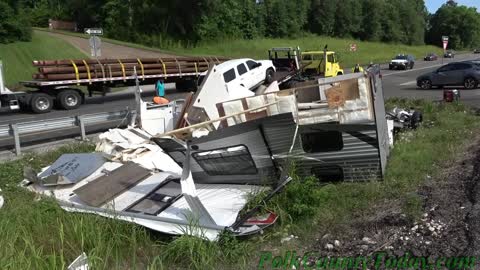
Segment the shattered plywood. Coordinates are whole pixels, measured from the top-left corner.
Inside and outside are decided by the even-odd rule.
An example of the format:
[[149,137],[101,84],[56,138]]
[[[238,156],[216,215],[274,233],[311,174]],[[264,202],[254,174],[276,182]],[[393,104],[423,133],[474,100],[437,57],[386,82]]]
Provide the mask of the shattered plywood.
[[359,99],[360,95],[358,85],[358,79],[351,79],[336,83],[330,88],[324,91],[326,96],[328,104],[330,109],[337,108],[343,106],[347,100],[352,100]]
[[112,199],[121,193],[127,190],[150,175],[150,171],[141,167],[134,163],[128,163],[111,172],[92,181],[73,191],[80,199],[88,205],[97,207]]

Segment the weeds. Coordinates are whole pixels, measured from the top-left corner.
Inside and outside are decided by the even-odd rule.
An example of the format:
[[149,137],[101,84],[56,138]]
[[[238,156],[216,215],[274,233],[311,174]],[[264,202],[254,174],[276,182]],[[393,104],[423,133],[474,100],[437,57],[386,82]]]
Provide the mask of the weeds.
[[[276,249],[279,253],[284,249],[303,248],[318,235],[341,231],[349,225],[354,218],[368,218],[374,215],[374,206],[396,200],[403,202],[402,211],[413,219],[417,218],[422,206],[421,197],[415,194],[417,187],[423,183],[428,175],[433,177],[442,166],[462,153],[467,142],[475,136],[480,127],[479,117],[461,104],[440,104],[416,100],[395,99],[388,102],[388,106],[414,107],[423,111],[425,124],[415,131],[401,135],[406,138],[397,143],[392,151],[384,182],[326,184],[322,187],[314,177],[296,178],[292,168],[293,180],[265,206],[279,215],[279,222],[262,234],[244,239],[236,238],[227,233],[221,235],[218,241],[212,242],[190,235],[171,238],[133,224],[93,215],[65,212],[51,199],[36,200],[35,195],[17,187],[22,178],[22,169],[26,164],[38,169],[51,163],[63,153],[72,152],[90,152],[95,148],[88,144],[73,145],[41,156],[29,155],[20,160],[0,164],[0,187],[6,203],[0,210],[0,269],[62,269],[83,252],[87,253],[93,269],[217,269],[250,268],[258,262],[258,251]],[[300,237],[298,239],[281,245],[280,238],[293,234]],[[265,194],[260,193],[258,197],[252,197],[251,207],[260,201]]]

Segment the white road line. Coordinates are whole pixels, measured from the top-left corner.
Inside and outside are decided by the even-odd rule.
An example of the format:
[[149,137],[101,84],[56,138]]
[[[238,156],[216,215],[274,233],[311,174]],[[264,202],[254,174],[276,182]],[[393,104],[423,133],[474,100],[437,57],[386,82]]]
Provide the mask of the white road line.
[[409,70],[394,72],[386,74],[381,75],[384,77],[386,77],[387,76],[399,74],[408,72],[412,72],[420,70],[427,69],[435,67],[445,65],[443,64],[435,64],[437,65],[426,66],[428,67],[417,68]]
[[403,86],[412,85],[416,84],[416,80],[412,80],[414,81],[410,81],[400,84],[399,85],[399,86]]

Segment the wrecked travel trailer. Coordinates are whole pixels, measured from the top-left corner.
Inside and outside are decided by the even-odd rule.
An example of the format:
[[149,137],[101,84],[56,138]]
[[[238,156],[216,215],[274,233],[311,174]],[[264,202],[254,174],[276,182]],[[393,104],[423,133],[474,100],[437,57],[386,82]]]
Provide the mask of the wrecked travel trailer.
[[[276,221],[276,213],[258,211],[260,207],[246,208],[249,198],[261,192],[268,192],[263,201],[270,199],[281,191],[292,179],[287,173],[290,165],[294,164],[299,175],[315,175],[322,181],[364,181],[372,179],[382,179],[389,152],[388,136],[381,82],[378,68],[365,73],[359,73],[307,82],[294,88],[280,91],[277,87],[233,97],[226,95],[222,100],[214,99],[216,104],[202,103],[202,99],[215,96],[215,87],[208,87],[208,74],[198,92],[186,99],[174,129],[154,136],[143,130],[152,129],[146,126],[121,130],[112,130],[102,135],[96,149],[107,158],[93,173],[69,185],[46,185],[36,177],[25,180],[23,185],[33,191],[54,197],[66,211],[91,213],[136,223],[154,230],[169,234],[192,234],[214,240],[224,230],[230,231],[235,235],[246,235],[259,232]],[[45,175],[50,168],[46,168],[38,176]],[[68,166],[72,171],[81,166]],[[155,121],[149,121],[147,125],[155,125]]]

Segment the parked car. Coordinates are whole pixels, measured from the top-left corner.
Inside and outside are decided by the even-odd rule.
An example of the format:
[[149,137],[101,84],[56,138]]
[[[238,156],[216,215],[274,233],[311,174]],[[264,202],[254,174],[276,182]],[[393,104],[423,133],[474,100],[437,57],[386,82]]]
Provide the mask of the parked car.
[[455,54],[454,51],[450,50],[446,51],[444,54],[444,58],[454,58]]
[[473,53],[475,54],[479,54],[480,52],[480,48],[475,48],[477,49],[474,49]]
[[430,89],[435,86],[441,87],[444,86],[458,86],[463,85],[465,88],[470,89],[476,88],[480,79],[480,66],[472,62],[456,62],[450,63],[441,67],[434,71],[417,77],[417,86],[423,89]]
[[438,60],[438,55],[434,53],[429,53],[424,57],[424,61],[434,61]]
[[413,56],[411,55],[398,54],[394,59],[392,59],[389,65],[389,68],[390,70],[395,69],[405,69],[405,70],[409,68],[412,69],[414,66],[415,60]]

